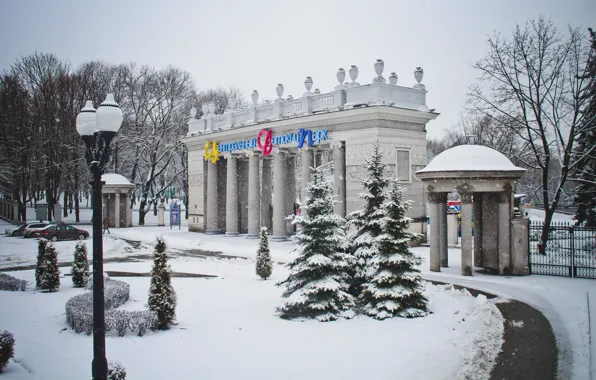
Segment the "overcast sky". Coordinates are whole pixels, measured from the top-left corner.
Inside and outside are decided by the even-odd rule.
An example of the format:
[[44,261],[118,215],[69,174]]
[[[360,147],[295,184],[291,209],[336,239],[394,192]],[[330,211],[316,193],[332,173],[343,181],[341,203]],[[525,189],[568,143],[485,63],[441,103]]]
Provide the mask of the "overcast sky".
[[331,91],[337,83],[334,73],[341,67],[347,69],[354,64],[360,68],[359,82],[366,85],[375,76],[373,65],[378,57],[385,61],[385,78],[394,70],[399,76],[398,85],[411,86],[415,83],[413,72],[416,66],[422,66],[425,72],[423,82],[427,87],[427,105],[442,114],[428,126],[429,136],[437,136],[446,128],[456,124],[461,113],[467,89],[478,75],[470,66],[485,54],[487,37],[495,31],[510,33],[515,24],[543,15],[550,16],[561,30],[570,24],[577,27],[596,27],[596,0],[469,0],[406,1],[398,0],[357,1],[297,0],[214,0],[210,1],[194,0],[105,0],[98,2],[74,0],[0,0],[0,69],[8,68],[18,57],[37,51],[54,53],[75,66],[87,60],[98,59],[116,63],[134,61],[159,67],[173,65],[189,71],[200,88],[235,85],[248,96],[256,88],[263,98],[274,100],[276,83],[283,83],[286,89],[284,97],[291,94],[298,98],[305,91],[303,81],[309,75],[321,92]]

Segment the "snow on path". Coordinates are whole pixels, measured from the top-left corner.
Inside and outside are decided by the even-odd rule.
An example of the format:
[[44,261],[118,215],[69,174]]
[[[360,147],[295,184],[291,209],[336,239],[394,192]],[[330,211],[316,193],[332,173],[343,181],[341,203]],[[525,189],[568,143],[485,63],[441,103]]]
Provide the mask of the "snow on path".
[[[536,275],[521,277],[506,277],[490,275],[475,272],[473,277],[465,277],[460,275],[461,251],[457,249],[449,249],[449,268],[441,268],[442,272],[431,272],[427,264],[423,264],[420,268],[425,279],[446,282],[469,287],[488,292],[499,296],[524,302],[542,312],[550,322],[553,329],[559,350],[558,371],[560,380],[580,380],[589,379],[590,373],[596,366],[596,357],[590,354],[595,349],[593,341],[590,347],[590,334],[588,307],[587,300],[589,296],[596,299],[596,281],[588,279],[576,279],[560,277]],[[412,249],[428,261],[429,249],[424,247]],[[596,314],[592,307],[591,314],[593,319]]]

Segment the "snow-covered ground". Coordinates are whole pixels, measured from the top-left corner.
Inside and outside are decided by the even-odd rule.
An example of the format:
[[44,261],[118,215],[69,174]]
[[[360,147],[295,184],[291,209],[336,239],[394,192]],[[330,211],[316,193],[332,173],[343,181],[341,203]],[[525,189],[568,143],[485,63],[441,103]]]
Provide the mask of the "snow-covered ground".
[[[178,257],[172,260],[174,270],[218,275],[216,279],[173,278],[174,284],[179,294],[178,326],[167,332],[161,332],[142,337],[108,337],[108,358],[124,362],[129,370],[131,378],[213,378],[364,378],[451,379],[475,339],[489,313],[471,297],[434,287],[429,290],[435,314],[423,319],[377,322],[367,318],[323,324],[315,322],[288,322],[273,316],[273,308],[281,302],[280,291],[273,283],[283,278],[285,268],[277,263],[272,280],[261,281],[254,275],[253,260],[224,260]],[[552,324],[560,351],[559,369],[562,379],[588,379],[590,375],[590,354],[588,300],[592,300],[592,312],[596,307],[596,282],[592,280],[561,278],[548,276],[504,277],[475,274],[473,278],[460,276],[460,249],[449,249],[450,267],[440,273],[428,272],[428,261],[420,267],[425,278],[468,286],[527,303],[542,311]],[[70,278],[64,278],[61,290],[55,294],[1,292],[0,327],[14,331],[17,342],[17,359],[34,373],[45,373],[45,364],[53,366],[57,377],[40,378],[70,378],[72,373],[86,375],[90,369],[91,338],[60,330],[65,327],[64,304],[68,298],[82,291],[71,288]],[[153,244],[156,235],[162,234],[171,248],[214,250],[229,255],[254,258],[258,240],[191,233],[166,227],[136,227],[112,231],[104,240],[106,255],[127,255],[152,252],[150,246],[142,246],[139,253],[117,237]],[[0,237],[0,267],[13,266],[6,260],[34,263],[36,252],[36,240]],[[125,308],[143,307],[149,278],[124,278],[131,286],[132,301]],[[294,258],[291,242],[271,242],[273,260],[287,263]],[[105,270],[148,271],[152,263],[145,261],[137,263],[108,263]],[[71,260],[75,242],[57,242],[60,260]],[[17,277],[32,280],[32,271],[12,272]],[[428,260],[429,248],[420,247],[413,250]],[[159,355],[167,355],[176,364],[169,364]],[[596,318],[592,317],[592,331],[596,331]],[[592,357],[592,367],[596,368],[596,351]],[[61,372],[67,368],[73,372]]]
[[[364,379],[463,379],[484,364],[473,360],[481,349],[493,361],[500,350],[503,324],[502,317],[493,303],[447,286],[425,285],[433,314],[425,318],[378,321],[365,317],[326,323],[311,321],[287,321],[274,316],[274,308],[281,303],[281,289],[274,285],[288,273],[283,265],[275,264],[272,279],[263,282],[254,274],[254,260],[178,257],[170,261],[174,270],[218,275],[215,279],[173,278],[173,284],[178,294],[177,324],[170,331],[150,333],[143,337],[107,337],[107,354],[109,359],[122,362],[127,367],[128,379]],[[69,298],[84,291],[73,288],[69,277],[63,277],[61,289],[55,293],[43,293],[34,291],[1,293],[0,327],[13,333],[16,340],[16,362],[12,362],[3,376],[9,379],[64,379],[89,377],[93,338],[65,329],[64,305]],[[131,286],[131,300],[123,307],[127,309],[143,309],[146,302],[149,278],[124,278]],[[136,263],[107,263],[106,270],[147,272],[151,266],[150,260]],[[17,278],[33,281],[34,272],[30,270],[10,273]],[[232,241],[239,244],[247,240],[239,238]],[[62,268],[63,275],[70,268]],[[476,379],[488,378],[480,375]]]

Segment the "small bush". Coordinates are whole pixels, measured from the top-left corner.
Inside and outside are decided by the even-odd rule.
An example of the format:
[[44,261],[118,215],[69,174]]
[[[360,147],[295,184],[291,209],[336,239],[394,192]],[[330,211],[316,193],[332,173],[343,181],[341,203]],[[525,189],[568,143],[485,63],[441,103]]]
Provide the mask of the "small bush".
[[156,243],[153,257],[154,261],[151,273],[151,281],[149,290],[148,305],[149,309],[157,316],[157,324],[155,327],[162,330],[166,330],[173,321],[175,317],[175,311],[177,299],[175,291],[171,283],[171,269],[167,262],[168,259],[166,249],[166,244],[162,237],[158,237]]
[[73,265],[71,270],[72,278],[73,283],[74,287],[86,287],[89,281],[89,265],[88,261],[86,244],[83,242],[78,242],[75,249],[74,256],[74,260]]
[[260,241],[259,248],[257,252],[256,263],[256,274],[260,277],[265,280],[271,276],[272,272],[272,262],[269,248],[267,228],[262,226],[260,233]]
[[14,345],[15,341],[13,335],[7,331],[0,331],[0,373],[2,372],[14,354]]
[[0,290],[16,291],[20,290],[21,291],[25,291],[27,286],[27,281],[17,279],[11,276],[6,274],[0,273]]
[[109,366],[108,375],[108,380],[126,380],[126,371],[125,367],[121,364],[117,362],[110,362]]
[[48,243],[45,249],[45,267],[41,276],[40,277],[40,288],[47,290],[50,292],[56,291],[60,286],[60,272],[58,264],[58,254],[53,244],[52,243]]

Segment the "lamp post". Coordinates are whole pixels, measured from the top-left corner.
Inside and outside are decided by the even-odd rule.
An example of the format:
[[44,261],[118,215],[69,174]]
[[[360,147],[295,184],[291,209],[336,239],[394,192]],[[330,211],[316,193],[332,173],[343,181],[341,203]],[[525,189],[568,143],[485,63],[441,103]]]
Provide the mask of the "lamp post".
[[93,380],[107,380],[108,372],[108,365],[105,350],[105,318],[103,258],[102,219],[102,184],[101,177],[109,157],[109,147],[110,143],[120,128],[123,118],[122,112],[112,94],[108,94],[105,100],[96,110],[91,101],[87,101],[84,107],[76,117],[76,128],[86,146],[86,159],[93,177],[93,275],[92,279],[93,289],[93,349],[92,376]]

